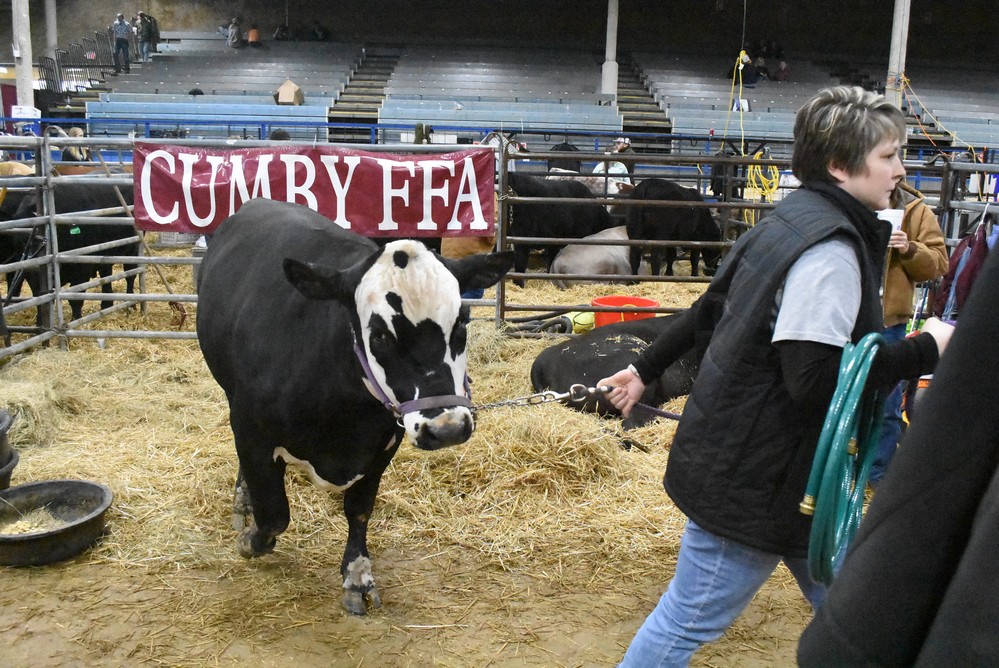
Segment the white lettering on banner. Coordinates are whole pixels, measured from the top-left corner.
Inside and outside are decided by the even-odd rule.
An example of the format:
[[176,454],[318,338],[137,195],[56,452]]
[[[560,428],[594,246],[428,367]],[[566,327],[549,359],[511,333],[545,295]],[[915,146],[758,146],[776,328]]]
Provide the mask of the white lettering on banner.
[[341,180],[340,175],[334,167],[340,161],[341,155],[320,155],[320,160],[327,172],[335,194],[336,210],[334,222],[343,228],[349,230],[351,226],[346,216],[346,195],[356,168],[361,162],[361,156],[343,156],[343,162],[347,167],[347,174],[345,179]]
[[455,165],[453,161],[437,160],[426,160],[419,163],[423,173],[424,184],[423,193],[423,218],[417,225],[417,229],[424,230],[437,230],[439,226],[432,220],[432,201],[434,197],[440,198],[444,206],[448,206],[448,194],[450,181],[445,179],[443,185],[437,188],[432,187],[432,172],[435,167],[446,169],[452,178],[455,173]]
[[[279,157],[286,167],[286,201],[297,204],[296,197],[300,195],[305,201],[307,206],[314,211],[318,211],[318,201],[311,189],[315,182],[315,164],[308,156],[293,154],[283,154]],[[296,165],[300,165],[304,168],[305,178],[301,184],[295,184]]]
[[146,158],[140,178],[140,195],[150,219],[156,224],[167,225],[176,221],[178,217],[179,204],[175,201],[169,213],[162,215],[155,209],[152,190],[150,186],[151,167],[154,160],[161,159],[167,163],[169,173],[175,173],[176,166],[173,154],[164,150],[157,150],[150,153]]
[[478,194],[477,180],[471,157],[465,157],[462,162],[464,167],[462,172],[457,195],[454,205],[452,217],[446,228],[450,230],[461,230],[461,225],[458,219],[458,213],[462,202],[468,202],[473,210],[473,219],[468,228],[475,230],[487,230],[488,224],[484,217]]
[[398,161],[376,158],[375,161],[382,167],[383,195],[383,217],[378,226],[378,231],[396,231],[400,228],[398,224],[392,217],[392,201],[396,198],[401,199],[405,207],[409,205],[409,180],[405,180],[399,188],[392,188],[393,169],[398,167],[407,171],[410,176],[415,176],[415,163],[411,161]]
[[199,149],[149,146],[135,149],[142,167],[135,173],[137,223],[146,230],[208,231],[241,208],[243,203],[256,198],[283,199],[323,213],[341,227],[369,235],[393,235],[404,231],[424,235],[483,233],[492,227],[482,213],[493,202],[480,200],[478,180],[489,176],[490,168],[483,169],[483,151],[474,151],[445,155],[407,156],[299,149],[287,153],[251,149],[244,151],[204,151]]
[[[243,164],[244,155],[234,154],[230,157],[231,169],[231,177],[228,215],[232,215],[238,208],[237,204],[241,205],[250,199],[259,198],[271,199],[269,172],[269,164],[275,156],[271,154],[262,154],[258,156],[256,173],[254,178],[252,194],[248,189]],[[237,190],[240,196],[238,203],[236,201]]]
[[195,209],[192,193],[193,167],[198,160],[198,155],[182,153],[178,156],[183,166],[182,179],[182,186],[188,219],[193,226],[201,228],[207,227],[213,223],[216,213],[216,199],[215,188],[220,167],[226,160],[224,156],[209,155],[205,159],[211,168],[211,175],[207,189],[207,195],[209,199],[209,210],[207,216],[199,217]]

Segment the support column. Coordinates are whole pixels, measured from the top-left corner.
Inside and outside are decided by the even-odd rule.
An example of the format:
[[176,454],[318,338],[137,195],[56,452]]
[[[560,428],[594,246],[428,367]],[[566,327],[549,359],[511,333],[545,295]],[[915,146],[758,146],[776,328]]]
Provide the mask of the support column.
[[57,12],[56,7],[56,0],[45,0],[45,7],[47,46],[45,55],[55,60],[58,47]]
[[895,0],[889,65],[885,87],[885,97],[897,107],[902,107],[903,91],[902,76],[904,75],[911,0]]
[[34,77],[28,0],[12,0],[13,26],[13,43],[15,51],[15,66],[17,101],[18,106],[34,107],[33,81]]
[[617,96],[618,74],[618,65],[616,58],[619,0],[608,0],[608,9],[606,35],[605,61],[602,67],[601,93]]

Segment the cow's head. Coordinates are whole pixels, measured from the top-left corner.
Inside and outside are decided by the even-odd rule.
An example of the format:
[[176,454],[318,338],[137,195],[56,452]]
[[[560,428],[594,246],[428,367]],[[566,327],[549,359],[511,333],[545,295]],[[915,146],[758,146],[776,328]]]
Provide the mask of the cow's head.
[[[444,259],[429,251],[420,242],[401,240],[390,243],[350,269],[337,271],[287,258],[284,262],[285,275],[296,288],[310,298],[339,300],[355,312],[354,329],[368,361],[371,375],[393,405],[398,406],[415,400],[438,396],[466,396],[466,327],[469,317],[468,307],[462,307],[460,295],[463,290],[489,287],[502,278],[512,265],[512,252],[473,255],[459,260]],[[421,449],[435,449],[463,442],[469,438],[474,427],[471,411],[467,406],[447,405],[403,412],[402,423],[411,441]],[[378,389],[369,387],[376,396]]]

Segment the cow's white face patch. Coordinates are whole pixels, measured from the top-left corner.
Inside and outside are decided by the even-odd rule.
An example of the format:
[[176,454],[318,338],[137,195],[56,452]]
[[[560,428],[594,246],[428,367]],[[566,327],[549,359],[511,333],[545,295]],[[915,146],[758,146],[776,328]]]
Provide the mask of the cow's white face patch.
[[[465,331],[468,315],[461,305],[460,290],[457,280],[437,258],[420,243],[408,239],[388,243],[378,258],[364,275],[354,293],[363,342],[372,374],[389,398],[397,404],[429,396],[465,394],[464,385],[466,366]],[[456,429],[454,422],[471,424],[471,415],[467,408],[457,407],[408,413],[403,419],[408,435],[417,445],[424,427],[433,422],[432,429]]]

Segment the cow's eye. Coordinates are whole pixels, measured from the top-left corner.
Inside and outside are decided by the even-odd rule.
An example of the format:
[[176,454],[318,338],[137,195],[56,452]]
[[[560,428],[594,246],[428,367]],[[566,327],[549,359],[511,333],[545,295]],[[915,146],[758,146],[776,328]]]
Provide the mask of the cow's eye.
[[374,331],[370,336],[370,345],[380,347],[391,346],[393,337],[388,331]]

